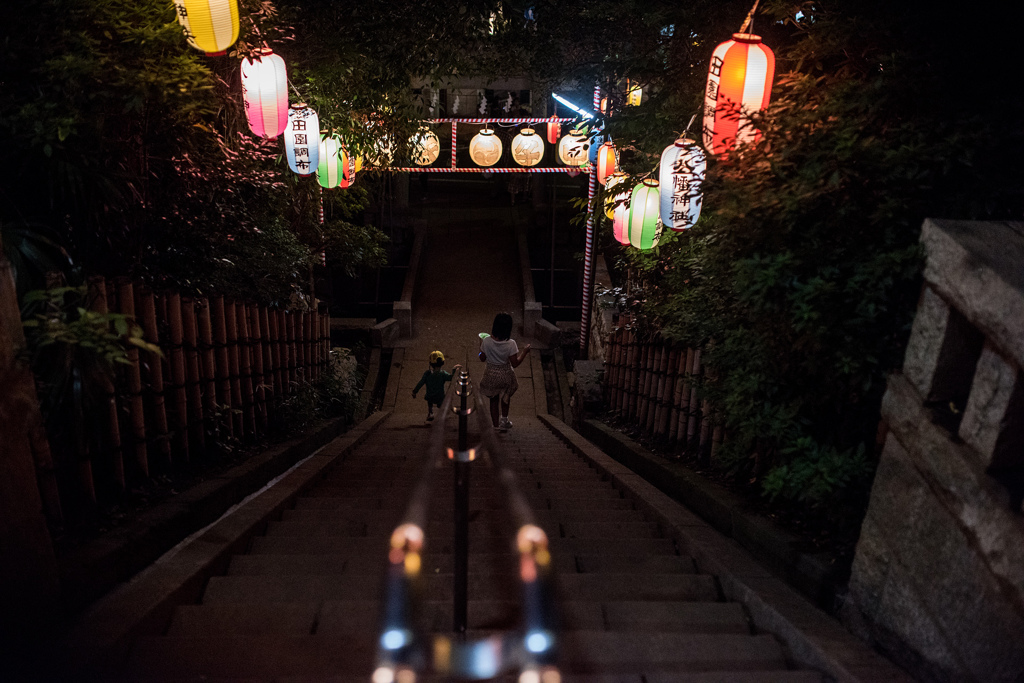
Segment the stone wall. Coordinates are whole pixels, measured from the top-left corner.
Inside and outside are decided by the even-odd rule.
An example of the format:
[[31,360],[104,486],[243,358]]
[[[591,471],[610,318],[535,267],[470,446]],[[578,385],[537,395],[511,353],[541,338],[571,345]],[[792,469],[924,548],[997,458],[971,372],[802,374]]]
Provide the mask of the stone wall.
[[1024,223],[928,220],[921,233],[927,257],[923,287],[902,371],[891,377],[881,410],[888,432],[857,548],[843,617],[849,627],[925,679],[944,681],[1024,681],[1024,375]]

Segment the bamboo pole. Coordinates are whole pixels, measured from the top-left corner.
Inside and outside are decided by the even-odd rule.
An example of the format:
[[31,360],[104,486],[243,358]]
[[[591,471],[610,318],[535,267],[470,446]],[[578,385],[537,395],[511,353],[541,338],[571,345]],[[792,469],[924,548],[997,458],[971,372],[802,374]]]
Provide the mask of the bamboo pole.
[[674,379],[678,350],[673,347],[664,347],[659,381],[658,402],[658,408],[655,419],[654,431],[655,435],[662,438],[667,436],[668,417],[671,411],[671,400],[673,396]]
[[224,309],[229,375],[229,385],[231,394],[232,412],[232,420],[234,435],[241,440],[246,437],[242,410],[243,404],[240,371],[238,333],[235,304],[230,302],[225,302]]
[[260,308],[254,304],[249,304],[246,309],[249,332],[251,342],[250,346],[251,352],[252,373],[254,388],[255,412],[259,430],[265,430],[267,423],[266,396],[265,390],[266,384],[263,350],[264,346],[264,337],[260,319]]
[[617,362],[616,355],[618,348],[617,340],[618,328],[614,328],[609,334],[606,344],[607,350],[606,371],[603,378],[602,397],[605,406],[610,408],[613,404],[612,398],[614,390],[614,384],[617,377]]
[[[105,397],[105,413],[106,435],[109,446],[109,452],[115,489],[118,494],[122,493],[126,487],[117,397],[114,384],[110,376],[103,374],[100,380],[102,393]],[[88,278],[88,293],[89,309],[99,313],[108,314],[107,285],[102,275]],[[83,479],[88,479],[91,498],[95,499],[95,489],[92,483],[92,473],[82,472]]]
[[231,378],[226,319],[226,306],[222,296],[215,296],[211,302],[211,309],[213,329],[213,339],[216,362],[217,392],[217,402],[223,412],[222,420],[229,437],[235,436],[234,421],[232,417],[232,407],[238,405],[232,402]]
[[719,421],[719,415],[718,411],[714,411],[714,423],[711,446],[709,456],[709,462],[714,465],[717,461],[718,452],[723,442],[724,430],[723,426]]
[[636,389],[639,379],[639,375],[637,365],[637,358],[639,351],[639,346],[635,329],[631,330],[627,361],[627,380],[623,414],[624,418],[628,421],[632,420],[636,404]]
[[200,347],[200,358],[202,371],[203,407],[205,420],[204,425],[204,431],[212,434],[220,428],[217,422],[217,401],[218,373],[217,352],[214,345],[213,327],[211,314],[212,308],[210,301],[204,297],[196,301],[197,325],[198,338]]
[[687,424],[687,443],[689,447],[695,446],[694,441],[697,435],[697,430],[700,419],[699,409],[698,384],[701,365],[700,361],[701,357],[701,349],[695,349],[694,353],[693,364],[691,370],[691,386],[689,406],[689,416]]
[[687,427],[689,419],[690,403],[690,399],[692,391],[692,372],[695,350],[688,347],[684,364],[684,379],[681,394],[680,408],[677,427],[678,441],[680,447],[685,448],[687,441]]
[[[140,358],[140,364],[146,368],[150,395],[150,413],[154,434],[156,449],[163,464],[169,465],[171,461],[171,447],[166,406],[164,378],[162,359],[156,353],[146,352],[144,358]],[[151,288],[141,284],[135,291],[135,304],[139,313],[139,321],[142,327],[146,341],[159,346],[160,342],[157,323],[155,297]]]
[[263,342],[262,346],[263,366],[263,376],[265,403],[268,421],[273,409],[277,388],[277,381],[274,375],[273,348],[273,341],[270,324],[271,314],[266,307],[259,307],[259,321]]
[[701,419],[699,431],[699,461],[705,464],[709,462],[710,458],[712,421],[710,407],[708,400],[704,398],[701,403]]
[[652,365],[652,376],[650,386],[651,403],[645,423],[645,431],[654,435],[657,418],[661,409],[663,397],[661,393],[664,388],[664,371],[663,367],[665,352],[664,343],[658,338],[653,354],[654,358]]
[[[138,348],[130,345],[127,351],[128,364],[125,369],[128,392],[129,416],[132,433],[135,459],[144,478],[149,478],[149,468],[145,424],[145,416]],[[135,320],[134,291],[132,283],[126,278],[119,278],[116,284],[120,312]]]
[[292,393],[291,387],[298,381],[298,372],[299,362],[297,341],[298,319],[298,314],[291,311],[286,311],[287,321],[286,325],[288,332],[288,351],[289,363],[288,367],[289,381],[289,394]]
[[680,436],[680,430],[679,425],[680,419],[680,415],[685,413],[682,407],[683,391],[686,381],[687,363],[687,349],[681,348],[678,352],[676,361],[675,378],[673,387],[672,408],[669,418],[668,435],[671,442],[678,443]]
[[252,349],[252,341],[248,324],[247,308],[245,304],[236,302],[235,308],[239,362],[239,377],[243,409],[243,419],[244,429],[250,436],[254,437],[256,433],[251,353]]
[[196,445],[200,450],[205,450],[205,431],[203,427],[204,415],[202,389],[202,376],[199,349],[195,299],[188,297],[180,298],[180,306],[182,325],[182,339],[184,346],[186,377],[186,387],[188,414],[186,419],[191,443]]
[[616,411],[621,417],[624,413],[627,402],[628,384],[628,357],[631,335],[632,333],[630,328],[627,326],[622,328],[618,355],[619,359],[619,370],[616,384],[617,388],[617,395],[614,406]]
[[269,316],[270,330],[272,342],[272,351],[275,387],[275,405],[280,404],[286,393],[286,373],[283,368],[282,351],[281,335],[282,333],[282,312],[279,308],[269,312]]
[[174,410],[174,443],[182,461],[187,463],[190,459],[189,446],[189,414],[186,359],[184,340],[182,300],[176,291],[162,297],[166,306],[170,345],[167,353],[173,387],[172,391]]
[[650,390],[652,378],[652,368],[654,353],[654,347],[649,339],[644,341],[643,352],[643,357],[641,369],[641,381],[638,388],[639,394],[639,408],[636,416],[635,423],[638,428],[643,430],[646,422],[648,411],[650,407]]

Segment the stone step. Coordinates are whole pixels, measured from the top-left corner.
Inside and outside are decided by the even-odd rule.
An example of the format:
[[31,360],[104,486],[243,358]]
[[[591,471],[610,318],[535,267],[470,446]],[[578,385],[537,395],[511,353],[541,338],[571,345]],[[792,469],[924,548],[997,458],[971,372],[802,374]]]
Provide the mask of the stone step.
[[632,633],[589,631],[564,631],[559,634],[559,667],[567,673],[596,674],[644,672],[658,672],[673,673],[703,671],[741,671],[746,670],[781,671],[787,669],[781,646],[769,635],[658,633]]
[[[352,520],[361,520],[378,524],[389,518],[397,520],[402,511],[397,508],[389,510],[374,509],[356,510],[349,508],[327,508],[303,507],[283,511],[281,521],[297,521],[313,523],[339,523]],[[552,511],[547,509],[533,510],[537,522],[543,526],[561,523],[593,523],[625,524],[645,522],[640,512],[632,510],[598,510],[584,511],[572,510]],[[471,522],[482,522],[486,520],[508,521],[510,517],[509,511],[502,509],[495,510],[470,507]],[[431,511],[435,518],[451,517],[452,507],[432,506]]]
[[[211,577],[203,596],[203,603],[259,601],[280,602],[335,600],[375,599],[379,597],[384,574],[347,574],[340,571],[328,574],[238,575]],[[718,600],[718,592],[713,576],[685,574],[649,574],[641,581],[631,580],[631,574],[556,574],[554,581],[562,599],[598,601],[614,600],[649,601],[699,601],[714,602]],[[514,599],[518,594],[520,584],[517,575],[510,573],[469,574],[469,595],[476,599]],[[452,577],[448,574],[426,572],[423,577],[425,595],[436,600],[450,600],[452,593]]]
[[[310,554],[321,553],[368,554],[379,553],[382,557],[386,556],[388,544],[387,538],[377,537],[307,536],[298,537],[279,536],[254,538],[250,554]],[[549,539],[553,554],[582,555],[592,555],[596,554],[640,556],[651,555],[677,555],[672,540],[662,538],[622,539],[562,538],[553,537]],[[426,552],[452,553],[452,537],[427,537]],[[503,547],[511,543],[511,539],[493,539]],[[471,546],[471,553],[482,549]]]

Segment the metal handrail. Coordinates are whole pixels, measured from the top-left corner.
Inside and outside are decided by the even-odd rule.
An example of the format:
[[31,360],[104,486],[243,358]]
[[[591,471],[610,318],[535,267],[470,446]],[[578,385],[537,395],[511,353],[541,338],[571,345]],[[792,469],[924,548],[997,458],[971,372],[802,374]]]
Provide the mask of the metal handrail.
[[[432,429],[428,457],[402,520],[391,535],[385,590],[383,619],[373,683],[411,682],[429,664],[434,671],[465,679],[489,678],[506,671],[519,669],[521,683],[560,680],[554,663],[556,643],[551,600],[551,557],[546,534],[539,526],[506,461],[481,396],[474,391],[465,370],[450,387]],[[483,448],[497,472],[511,510],[515,527],[522,595],[523,629],[521,633],[499,635],[478,641],[465,642],[468,539],[468,499],[469,465],[476,457],[476,449],[467,447],[467,418],[475,412]],[[458,639],[437,636],[429,643],[414,631],[414,611],[418,590],[433,469],[438,455],[446,452],[455,465],[455,552],[453,628]],[[458,449],[444,449],[444,426],[450,410],[460,416]],[[469,394],[476,394],[475,408],[467,403]],[[452,407],[455,395],[460,396],[459,407]]]

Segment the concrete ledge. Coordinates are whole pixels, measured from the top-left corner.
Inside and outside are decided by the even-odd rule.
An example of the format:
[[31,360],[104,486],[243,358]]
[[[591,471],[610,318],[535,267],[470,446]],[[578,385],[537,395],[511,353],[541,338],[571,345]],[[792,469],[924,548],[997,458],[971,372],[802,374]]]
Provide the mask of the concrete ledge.
[[555,325],[541,317],[534,326],[534,338],[546,347],[550,349],[554,349],[561,345],[561,330]]
[[[393,348],[402,334],[398,320],[394,318],[389,318],[375,325],[371,330],[371,338],[373,346],[384,348]],[[396,302],[396,306],[403,302]]]
[[124,658],[133,639],[141,635],[161,633],[177,605],[198,601],[209,577],[225,569],[232,554],[243,551],[252,536],[262,531],[268,521],[291,504],[293,500],[321,477],[323,473],[359,444],[388,417],[389,413],[379,411],[340,437],[328,442],[274,486],[259,493],[162,557],[146,570],[93,605],[58,644],[55,652],[65,655],[64,661],[51,662],[65,672],[100,671],[107,665],[114,666]]
[[419,270],[420,261],[425,248],[426,236],[426,230],[418,229],[415,235],[413,247],[410,256],[410,261],[402,291],[401,298],[393,303],[393,318],[397,321],[400,337],[411,337],[413,333],[412,326],[412,306]]
[[909,683],[912,679],[902,670],[879,655],[761,565],[737,542],[722,535],[710,525],[667,496],[631,469],[610,456],[559,420],[547,414],[539,414],[538,418],[573,449],[639,505],[640,509],[659,523],[665,533],[674,538],[680,549],[694,559],[700,571],[716,576],[726,598],[744,604],[756,629],[771,633],[787,647],[791,658],[799,665],[817,669],[843,683],[888,681]]
[[781,529],[763,517],[743,511],[746,503],[741,497],[695,473],[684,466],[669,462],[651,453],[624,435],[596,420],[585,420],[580,426],[580,433],[603,451],[649,481],[662,492],[685,505],[721,533],[731,537],[758,559],[824,609],[833,609],[839,580],[824,558],[795,550],[801,542],[799,538]]
[[146,567],[191,533],[214,521],[228,509],[309,454],[344,432],[345,418],[336,418],[307,436],[273,447],[255,455],[220,475],[206,480],[159,504],[142,514],[137,521],[86,544],[60,561],[62,596],[65,607],[71,611],[77,611]]

